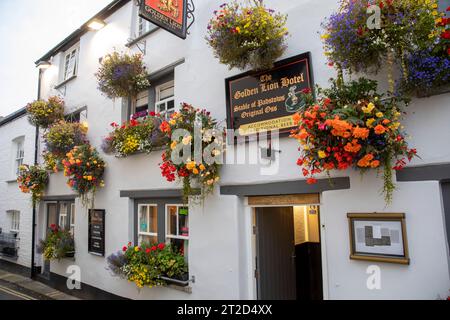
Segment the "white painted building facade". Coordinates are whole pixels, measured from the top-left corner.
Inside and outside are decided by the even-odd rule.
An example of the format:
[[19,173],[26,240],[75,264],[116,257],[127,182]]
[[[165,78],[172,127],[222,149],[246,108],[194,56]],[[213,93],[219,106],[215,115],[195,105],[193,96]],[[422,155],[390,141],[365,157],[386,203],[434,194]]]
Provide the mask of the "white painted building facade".
[[[333,177],[349,177],[350,188],[320,192],[320,206],[320,224],[323,288],[323,298],[328,299],[426,299],[447,298],[450,287],[449,251],[446,231],[443,187],[438,178],[427,181],[398,182],[392,205],[386,207],[380,192],[382,181],[375,173],[368,173],[362,179],[358,172],[350,170],[345,172],[332,172]],[[255,249],[253,231],[253,209],[245,196],[223,194],[218,187],[203,205],[189,206],[189,273],[196,278],[187,292],[167,287],[137,290],[133,284],[112,276],[106,269],[106,259],[88,253],[88,214],[78,198],[74,202],[74,228],[76,247],[75,259],[51,263],[51,272],[65,277],[67,267],[74,264],[81,267],[83,283],[120,296],[135,299],[258,299],[255,272]],[[125,120],[127,113],[127,103],[108,100],[98,91],[94,74],[99,66],[99,59],[114,49],[126,50],[125,45],[138,36],[143,27],[138,20],[137,8],[133,1],[118,1],[119,7],[104,18],[106,25],[102,30],[81,32],[78,37],[71,38],[51,51],[45,59],[51,59],[52,66],[44,72],[42,79],[42,98],[60,94],[71,112],[83,109],[89,125],[88,139],[99,150],[103,139],[111,129],[109,123]],[[184,102],[208,109],[216,119],[226,120],[224,79],[242,72],[236,70],[229,70],[215,59],[205,40],[206,28],[212,13],[224,1],[196,0],[195,21],[186,40],[182,40],[161,29],[152,30],[135,44],[130,44],[130,50],[137,52],[145,46],[145,61],[152,78],[153,88],[158,84],[169,86],[173,79],[175,107]],[[161,151],[148,155],[140,154],[124,159],[102,154],[108,166],[105,175],[105,187],[96,193],[95,208],[106,210],[106,256],[121,249],[125,245],[136,238],[135,205],[139,199],[125,196],[133,191],[151,192],[155,190],[181,188],[165,181],[160,172]],[[349,230],[347,216],[348,212],[405,212],[408,242],[411,261],[409,265],[401,265],[350,260]],[[310,51],[312,56],[314,78],[317,84],[325,86],[334,73],[327,65],[318,33],[322,20],[337,8],[337,1],[285,0],[267,0],[267,5],[288,15],[289,45],[283,59]],[[404,125],[411,136],[410,145],[418,150],[422,159],[415,159],[411,166],[425,166],[450,163],[449,141],[450,131],[447,120],[450,116],[450,93],[429,98],[414,100],[408,110]],[[279,147],[278,173],[274,175],[261,175],[261,165],[227,165],[222,168],[220,186],[243,186],[303,180],[296,162],[298,145],[294,139],[282,138]],[[38,213],[38,238],[42,238],[46,229],[48,203],[75,198],[62,174],[51,175],[46,195],[47,201],[41,203]],[[367,267],[375,264],[381,269],[381,290],[367,289]],[[74,52],[75,68],[66,72],[65,62]],[[1,135],[1,139],[9,143],[16,137]],[[42,259],[38,256],[36,265],[43,265]],[[7,183],[2,188],[16,187]],[[158,230],[158,234],[165,234],[165,230]]]
[[22,109],[0,120],[0,142],[3,149],[0,155],[0,186],[1,190],[0,197],[0,260],[15,263],[28,268],[31,266],[32,212],[32,205],[31,198],[27,195],[22,193],[18,187],[17,179],[18,169],[21,164],[33,164],[35,151],[35,127],[28,122],[25,111],[26,110]]

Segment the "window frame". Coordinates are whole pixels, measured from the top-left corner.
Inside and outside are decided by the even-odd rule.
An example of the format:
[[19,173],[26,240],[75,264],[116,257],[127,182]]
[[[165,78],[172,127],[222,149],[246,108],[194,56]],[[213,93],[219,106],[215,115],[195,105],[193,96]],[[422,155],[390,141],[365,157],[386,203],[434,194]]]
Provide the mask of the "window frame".
[[[158,224],[159,218],[158,205],[153,203],[141,203],[137,204],[137,220],[136,218],[137,224],[136,228],[137,232],[137,245],[141,245],[140,241],[139,240],[140,236],[155,237],[157,240],[159,236],[159,228]],[[142,232],[140,226],[141,226],[140,215],[140,208],[142,208],[143,207],[152,208],[156,208],[156,233],[150,232]],[[147,209],[147,214],[148,222],[146,223],[149,223],[149,217],[150,213]]]
[[[63,56],[62,63],[62,73],[61,82],[64,82],[69,80],[77,76],[79,64],[78,62],[79,54],[79,43],[76,44],[76,45],[65,51]],[[68,74],[68,58],[73,59],[73,70],[71,70],[71,74]]]
[[10,226],[10,233],[17,233],[17,235],[20,231],[20,211],[16,210],[11,210],[6,213],[9,213],[11,221]]
[[[175,100],[175,82],[174,80],[170,80],[155,87],[155,112],[164,116],[168,119],[168,116],[176,111]],[[173,95],[164,99],[161,100],[161,92],[164,90],[170,89],[168,88],[173,88]],[[168,102],[170,102],[173,101],[174,103],[173,109],[169,113],[167,106],[168,106]],[[160,105],[164,104],[165,106],[165,110],[161,112]]]
[[25,139],[24,137],[20,137],[13,140],[15,152],[14,161],[14,171],[17,177],[20,173],[20,166],[22,166],[24,162],[25,152]]
[[[47,229],[50,227],[49,222],[49,205],[56,205],[56,221],[58,226],[62,229],[71,231],[72,227],[71,223],[72,219],[72,215],[76,214],[75,213],[75,200],[60,200],[58,201],[46,201],[45,204],[45,216],[46,220],[45,221],[45,225]],[[66,214],[66,224],[63,229],[60,224],[61,220],[61,204],[63,203],[67,203],[68,212]],[[74,229],[76,224],[74,224],[73,227]],[[74,232],[72,235],[74,236]]]
[[[189,241],[191,237],[187,236],[183,236],[179,235],[180,233],[179,226],[179,209],[182,208],[187,208],[189,211],[189,207],[183,204],[171,204],[167,203],[165,207],[165,218],[166,216],[165,227],[166,225],[165,231],[166,243],[169,243],[172,239]],[[177,209],[177,224],[176,222],[177,235],[174,235],[170,234],[169,229],[169,215],[168,217],[169,211],[169,207],[176,207]],[[189,219],[188,221],[188,229],[189,227]]]

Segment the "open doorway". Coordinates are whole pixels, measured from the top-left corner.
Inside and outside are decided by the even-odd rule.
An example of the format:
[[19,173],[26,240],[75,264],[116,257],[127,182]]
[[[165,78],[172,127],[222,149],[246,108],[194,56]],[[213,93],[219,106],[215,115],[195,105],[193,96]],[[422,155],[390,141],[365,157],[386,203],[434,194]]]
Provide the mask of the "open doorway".
[[319,205],[300,205],[298,206],[268,207],[261,207],[255,208],[254,226],[255,232],[255,253],[257,298],[261,300],[323,300],[322,272]]

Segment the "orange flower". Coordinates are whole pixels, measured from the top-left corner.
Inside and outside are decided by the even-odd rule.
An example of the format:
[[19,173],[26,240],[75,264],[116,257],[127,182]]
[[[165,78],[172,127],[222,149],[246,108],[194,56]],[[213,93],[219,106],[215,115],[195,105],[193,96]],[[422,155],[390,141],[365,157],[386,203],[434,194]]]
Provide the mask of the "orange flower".
[[387,129],[382,125],[381,126],[380,124],[376,126],[374,130],[375,130],[375,134],[380,135],[385,133]]
[[302,119],[302,116],[301,118],[300,114],[297,113],[293,115],[292,118],[295,125],[298,125]]
[[372,161],[374,157],[372,154],[368,154],[363,157],[363,158],[358,161],[357,165],[360,167],[370,167],[371,165],[371,161]]
[[341,136],[345,138],[351,137],[351,133],[348,131],[351,131],[353,127],[352,126],[351,124],[346,121],[338,119],[340,118],[338,117],[334,117],[336,118],[332,120],[330,119],[326,121],[326,125],[330,126],[334,129],[330,132],[335,136]]
[[165,133],[169,133],[171,129],[170,130],[170,126],[168,122],[166,121],[164,121],[160,126],[160,130]]
[[354,139],[351,143],[349,142],[344,148],[344,150],[350,153],[356,153],[360,151],[362,147],[360,144],[359,144],[357,139]]
[[372,168],[376,168],[380,166],[380,161],[378,160],[374,160],[373,162],[372,160],[371,166]]
[[388,119],[384,119],[383,122],[384,125],[386,125],[390,123],[391,121]]
[[353,137],[361,139],[367,139],[369,135],[369,129],[365,128],[360,128],[358,125],[353,131]]

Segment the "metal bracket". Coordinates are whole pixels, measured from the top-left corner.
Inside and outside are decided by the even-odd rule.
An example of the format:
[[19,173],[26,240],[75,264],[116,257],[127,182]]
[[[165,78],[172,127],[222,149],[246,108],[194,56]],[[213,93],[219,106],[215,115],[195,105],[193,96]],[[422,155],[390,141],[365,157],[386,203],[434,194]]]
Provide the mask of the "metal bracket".
[[187,8],[186,6],[187,14],[187,20],[193,20],[188,24],[187,29],[187,34],[190,34],[189,30],[195,21],[195,17],[194,14],[195,10],[195,6],[193,0],[187,0]]
[[146,55],[146,40],[141,40],[136,42],[132,45],[135,45],[138,49],[143,55]]

